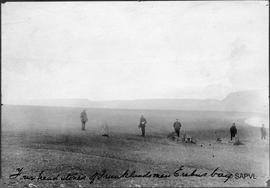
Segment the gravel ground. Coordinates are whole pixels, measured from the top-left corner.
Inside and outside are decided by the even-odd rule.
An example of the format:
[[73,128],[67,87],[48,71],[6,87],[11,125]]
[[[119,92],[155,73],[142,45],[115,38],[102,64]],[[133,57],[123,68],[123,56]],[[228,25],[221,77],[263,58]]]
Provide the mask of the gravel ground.
[[[54,115],[35,111],[10,108],[4,112],[2,128],[2,175],[0,187],[80,187],[124,187],[183,187],[220,186],[224,187],[239,186],[265,186],[265,182],[269,179],[269,138],[264,142],[253,132],[259,130],[244,125],[240,126],[241,133],[240,138],[244,145],[235,146],[228,139],[228,134],[224,125],[231,121],[230,116],[215,114],[205,116],[206,121],[201,114],[197,114],[200,118],[196,117],[196,113],[193,114],[194,119],[184,119],[186,125],[200,122],[200,129],[191,128],[184,130],[197,139],[197,143],[193,144],[174,141],[167,138],[171,130],[164,126],[162,119],[166,117],[163,112],[159,122],[158,119],[160,112],[148,112],[151,120],[162,123],[149,126],[147,130],[147,136],[143,138],[139,136],[139,131],[136,124],[132,125],[118,122],[122,117],[116,118],[122,113],[103,111],[103,117],[106,113],[114,126],[110,126],[110,138],[102,137],[98,126],[88,126],[87,131],[83,132],[76,128],[72,121],[59,121],[59,117],[66,117],[73,109],[57,110]],[[107,175],[121,176],[127,169],[129,174],[133,171],[142,175],[148,173],[156,177],[130,177],[92,178],[96,172],[100,175],[105,168]],[[206,176],[199,177],[194,175],[185,177],[180,173],[179,177],[174,172],[182,166],[184,172],[189,174],[196,169],[195,175],[206,173]],[[235,173],[253,173],[256,179],[247,177],[238,179]],[[223,173],[224,176],[232,174],[231,178],[224,182],[228,178],[209,175],[218,167],[217,173]],[[14,179],[9,178],[10,174],[15,174],[17,168],[23,168],[20,176]],[[38,174],[43,171],[42,177],[58,177],[54,180],[37,180]],[[70,173],[77,173],[76,178],[68,180],[59,180]],[[130,118],[137,115],[137,112],[128,111],[126,115]],[[216,135],[222,138],[222,142],[216,142]],[[40,118],[32,121],[35,113]],[[244,115],[240,114],[238,119],[245,119]],[[162,174],[171,176],[161,178]],[[79,180],[78,175],[86,177]],[[208,124],[201,126],[201,122]],[[12,119],[9,113],[13,112]],[[33,180],[28,179],[33,175]],[[211,127],[217,125],[214,129]],[[97,122],[100,120],[92,120]]]

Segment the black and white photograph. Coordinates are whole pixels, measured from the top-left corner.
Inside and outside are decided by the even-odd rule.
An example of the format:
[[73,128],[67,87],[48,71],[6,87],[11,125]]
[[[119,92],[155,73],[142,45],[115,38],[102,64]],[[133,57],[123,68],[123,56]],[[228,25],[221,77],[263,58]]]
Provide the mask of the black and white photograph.
[[0,188],[76,188],[99,187],[270,187],[269,166],[269,1],[97,1],[33,2],[1,2],[1,171]]

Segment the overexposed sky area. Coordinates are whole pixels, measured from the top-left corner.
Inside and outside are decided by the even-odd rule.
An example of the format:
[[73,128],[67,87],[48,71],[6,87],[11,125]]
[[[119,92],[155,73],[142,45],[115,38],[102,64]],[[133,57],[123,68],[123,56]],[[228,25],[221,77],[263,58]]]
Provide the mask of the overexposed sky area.
[[268,88],[268,2],[264,1],[223,1],[217,2],[197,1],[189,2],[45,2],[9,2],[2,5],[2,103],[27,99],[70,98],[86,98],[94,100],[137,99],[152,98],[210,98],[221,99],[231,92],[245,90]]

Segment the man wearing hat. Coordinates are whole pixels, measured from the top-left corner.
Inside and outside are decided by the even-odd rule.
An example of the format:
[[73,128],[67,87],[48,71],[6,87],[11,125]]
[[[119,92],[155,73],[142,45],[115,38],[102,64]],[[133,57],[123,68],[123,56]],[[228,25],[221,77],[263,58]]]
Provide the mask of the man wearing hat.
[[80,116],[80,117],[82,124],[82,129],[84,132],[85,128],[85,125],[88,120],[85,108],[81,113]]
[[230,127],[231,141],[234,137],[235,139],[235,137],[237,133],[237,129],[235,123],[232,123],[234,124]]
[[140,122],[138,127],[140,128],[142,132],[142,136],[145,137],[145,127],[147,122],[144,116],[142,115],[141,114]]
[[181,124],[177,118],[173,125],[175,132],[179,138],[180,135],[180,132]]

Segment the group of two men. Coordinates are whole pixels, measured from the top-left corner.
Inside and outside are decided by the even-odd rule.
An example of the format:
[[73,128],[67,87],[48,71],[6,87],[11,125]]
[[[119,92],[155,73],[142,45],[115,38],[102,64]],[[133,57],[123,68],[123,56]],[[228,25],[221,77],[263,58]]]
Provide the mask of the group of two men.
[[[232,123],[234,124],[230,127],[231,139],[231,140],[236,137],[237,133],[237,129],[235,123]],[[260,127],[261,133],[261,139],[264,140],[266,139],[267,132],[264,126],[264,125],[263,123],[261,129]]]
[[[140,122],[138,127],[140,128],[142,132],[142,136],[145,137],[145,127],[147,122],[144,116],[142,115],[140,119]],[[175,132],[179,138],[180,135],[180,132],[181,124],[177,118],[173,125],[174,127]]]

